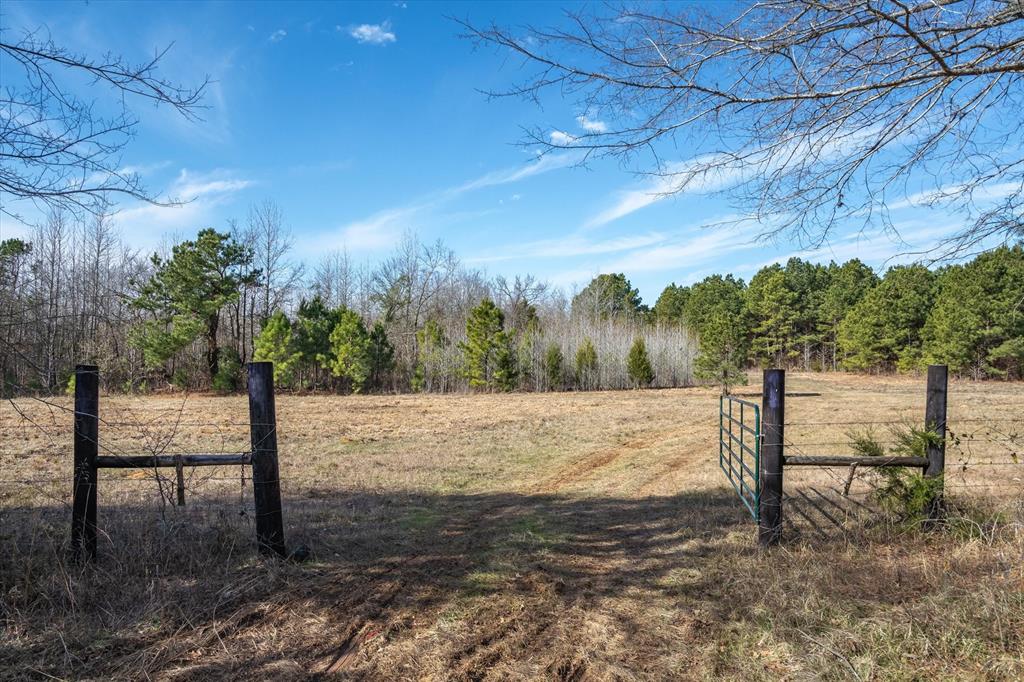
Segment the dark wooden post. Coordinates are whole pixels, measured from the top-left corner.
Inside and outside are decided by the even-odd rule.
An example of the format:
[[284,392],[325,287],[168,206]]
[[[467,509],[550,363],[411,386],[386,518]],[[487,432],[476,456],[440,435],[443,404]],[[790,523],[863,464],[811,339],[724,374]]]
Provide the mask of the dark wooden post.
[[95,558],[97,549],[97,531],[96,527],[97,505],[97,478],[99,389],[99,379],[98,367],[93,365],[77,365],[75,371],[74,428],[74,459],[71,546],[74,557],[78,560]]
[[251,449],[257,538],[260,552],[286,556],[281,503],[276,429],[276,418],[273,379],[273,364],[269,362],[248,363],[248,388],[250,415]]
[[932,518],[937,517],[941,511],[942,499],[942,477],[944,473],[947,407],[948,368],[944,365],[929,365],[927,373],[927,380],[925,418],[925,428],[938,436],[937,441],[929,444],[926,454],[928,464],[924,471],[925,478],[938,478],[938,488],[932,501]]
[[784,433],[785,371],[781,369],[769,369],[764,371],[761,418],[760,481],[759,528],[758,537],[760,546],[770,546],[780,543],[782,532],[782,522],[783,470],[784,458],[783,451]]

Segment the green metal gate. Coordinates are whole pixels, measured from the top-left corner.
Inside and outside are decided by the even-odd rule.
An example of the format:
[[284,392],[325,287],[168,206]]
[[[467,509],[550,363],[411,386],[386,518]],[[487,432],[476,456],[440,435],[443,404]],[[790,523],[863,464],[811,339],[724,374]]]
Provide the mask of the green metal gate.
[[755,521],[759,521],[760,493],[760,408],[757,404],[729,396],[721,396],[720,401],[720,451],[719,464]]

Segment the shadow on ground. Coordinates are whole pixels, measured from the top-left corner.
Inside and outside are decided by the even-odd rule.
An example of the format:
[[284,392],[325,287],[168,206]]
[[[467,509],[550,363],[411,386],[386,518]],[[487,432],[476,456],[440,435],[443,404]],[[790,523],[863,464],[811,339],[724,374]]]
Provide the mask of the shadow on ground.
[[[417,635],[418,626],[434,631],[439,620],[469,629],[435,652],[453,678],[473,679],[505,659],[529,653],[550,676],[574,679],[571,651],[544,662],[544,639],[560,629],[559,612],[602,610],[620,632],[643,629],[643,601],[698,595],[710,604],[718,588],[703,571],[712,546],[734,531],[751,539],[742,552],[753,552],[753,525],[734,496],[726,491],[633,499],[550,495],[369,493],[314,488],[285,498],[288,546],[308,545],[311,559],[299,564],[257,559],[250,516],[238,516],[227,501],[224,514],[191,514],[171,508],[158,518],[132,507],[100,506],[100,554],[95,568],[78,572],[69,565],[70,583],[4,602],[9,625],[16,613],[25,635],[6,647],[0,663],[44,674],[77,677],[154,675],[177,669],[174,679],[274,675],[262,667],[284,659],[301,671],[373,678],[386,674],[398,659],[374,660],[369,646]],[[68,512],[53,510],[5,510],[8,543],[17,548],[3,577],[6,584],[51,562],[63,565],[61,531]],[[279,646],[261,641],[268,632],[285,633]],[[5,584],[3,594],[34,588]],[[75,601],[73,608],[54,606],[54,599]],[[57,651],[52,634],[58,633],[66,650]],[[40,535],[56,540],[48,550]]]

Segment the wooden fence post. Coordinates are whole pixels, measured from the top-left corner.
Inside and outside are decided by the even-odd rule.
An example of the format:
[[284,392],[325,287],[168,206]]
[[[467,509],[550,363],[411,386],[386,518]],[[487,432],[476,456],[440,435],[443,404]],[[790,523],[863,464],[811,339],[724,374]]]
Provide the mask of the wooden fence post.
[[784,455],[783,450],[785,414],[784,410],[785,396],[785,371],[781,369],[766,369],[763,374],[763,383],[761,421],[760,475],[759,528],[758,537],[760,545],[765,547],[778,544],[781,540],[783,517],[782,512]]
[[276,428],[276,419],[273,377],[273,364],[269,362],[254,362],[248,364],[248,387],[250,419],[252,470],[254,490],[257,539],[261,553],[272,553],[282,557],[286,555],[281,504]]
[[76,560],[95,559],[97,551],[97,465],[99,429],[99,376],[98,367],[94,365],[77,365],[75,369],[74,430],[73,446],[74,460],[71,538],[71,549]]
[[927,373],[927,380],[925,418],[925,429],[937,435],[936,441],[929,444],[926,454],[928,464],[924,472],[925,478],[938,478],[937,489],[932,500],[931,517],[935,518],[941,513],[942,499],[942,478],[945,466],[945,450],[947,410],[948,369],[946,365],[929,365]]

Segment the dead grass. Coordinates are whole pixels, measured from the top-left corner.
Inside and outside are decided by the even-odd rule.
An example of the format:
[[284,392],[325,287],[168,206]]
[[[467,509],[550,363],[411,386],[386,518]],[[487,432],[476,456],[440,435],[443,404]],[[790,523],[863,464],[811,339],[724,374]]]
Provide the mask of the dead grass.
[[[0,678],[171,679],[484,679],[1019,679],[1024,673],[1024,488],[1020,466],[974,466],[973,462],[1008,460],[1017,440],[977,437],[964,457],[970,464],[948,481],[973,520],[935,533],[868,519],[822,539],[805,532],[766,556],[755,549],[753,525],[717,467],[717,397],[708,389],[494,396],[278,396],[279,437],[288,543],[309,545],[314,558],[301,564],[262,560],[253,550],[250,484],[238,467],[193,472],[185,509],[161,506],[151,472],[102,472],[100,492],[100,561],[90,570],[66,562],[71,422],[66,412],[30,400],[17,403],[42,429],[29,426],[10,405],[0,406],[0,617]],[[101,426],[101,439],[111,452],[148,452],[174,433],[167,450],[246,451],[245,398],[103,396],[102,417],[120,426]],[[819,422],[918,420],[924,408],[921,379],[791,375],[788,390],[821,395],[791,398],[787,407],[789,447],[813,454],[841,451],[846,428]],[[950,424],[980,428],[979,417],[999,419],[1000,434],[1020,437],[1024,390],[1020,384],[962,384],[951,386]],[[788,477],[787,488],[833,485],[835,473],[806,471]]]

